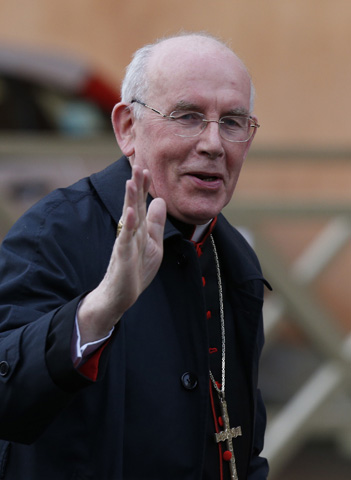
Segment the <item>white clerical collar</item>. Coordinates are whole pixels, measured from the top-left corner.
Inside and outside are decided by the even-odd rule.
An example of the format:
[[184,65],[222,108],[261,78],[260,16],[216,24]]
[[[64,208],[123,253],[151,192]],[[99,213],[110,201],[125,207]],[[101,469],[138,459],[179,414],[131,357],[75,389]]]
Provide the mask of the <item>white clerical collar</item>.
[[196,224],[195,229],[191,238],[191,241],[196,242],[196,243],[200,241],[202,239],[203,235],[207,229],[210,224],[212,223],[213,219],[210,220],[210,221],[205,224],[201,225],[197,225]]

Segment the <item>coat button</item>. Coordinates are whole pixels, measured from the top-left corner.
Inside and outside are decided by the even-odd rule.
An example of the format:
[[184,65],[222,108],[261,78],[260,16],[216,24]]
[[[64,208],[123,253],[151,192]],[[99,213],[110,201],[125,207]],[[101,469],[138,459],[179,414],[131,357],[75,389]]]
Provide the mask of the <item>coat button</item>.
[[192,390],[196,388],[198,383],[198,381],[196,375],[190,372],[185,372],[181,377],[181,382],[184,388],[188,390]]
[[10,369],[9,364],[5,361],[1,361],[0,364],[0,376],[6,376],[8,373]]

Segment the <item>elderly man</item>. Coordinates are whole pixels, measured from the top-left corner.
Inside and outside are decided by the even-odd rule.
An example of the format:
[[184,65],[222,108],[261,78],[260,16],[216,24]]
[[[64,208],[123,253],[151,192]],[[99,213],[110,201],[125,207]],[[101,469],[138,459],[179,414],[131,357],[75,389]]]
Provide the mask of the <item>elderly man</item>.
[[241,235],[229,225],[220,212],[231,199],[243,163],[257,129],[257,120],[252,114],[253,88],[247,70],[239,58],[223,43],[202,33],[168,38],[139,50],[128,68],[122,89],[122,100],[113,110],[112,120],[115,134],[124,156],[110,167],[65,189],[55,191],[30,210],[14,226],[3,243],[0,258],[0,412],[0,477],[9,480],[142,480],[267,479],[267,461],[260,457],[265,429],[265,411],[257,386],[258,359],[263,345],[262,300],[264,282],[256,256]]

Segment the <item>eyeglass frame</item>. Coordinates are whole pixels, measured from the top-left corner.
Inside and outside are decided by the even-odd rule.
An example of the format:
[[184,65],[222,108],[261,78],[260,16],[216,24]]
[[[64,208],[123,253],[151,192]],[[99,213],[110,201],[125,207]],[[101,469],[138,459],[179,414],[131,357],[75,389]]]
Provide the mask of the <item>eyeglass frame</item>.
[[[245,143],[250,140],[254,132],[252,129],[250,136],[245,140],[231,140],[227,138],[223,137],[220,125],[225,123],[221,119],[229,117],[236,117],[245,118],[252,121],[252,124],[248,126],[256,130],[261,125],[257,123],[252,116],[248,115],[226,115],[218,119],[220,120],[209,120],[205,118],[201,118],[202,122],[204,122],[204,125],[197,134],[193,135],[186,135],[174,134],[178,136],[185,138],[193,138],[201,134],[206,128],[209,123],[217,123],[219,126],[219,132],[222,138],[232,143]],[[164,114],[158,110],[141,101],[137,99],[132,99],[130,103],[136,103],[141,105],[160,115],[161,117],[176,121],[178,119],[174,117],[171,115],[178,110],[172,112],[168,115]],[[204,115],[200,112],[193,112],[199,114],[200,116]],[[192,113],[190,110],[189,113]]]

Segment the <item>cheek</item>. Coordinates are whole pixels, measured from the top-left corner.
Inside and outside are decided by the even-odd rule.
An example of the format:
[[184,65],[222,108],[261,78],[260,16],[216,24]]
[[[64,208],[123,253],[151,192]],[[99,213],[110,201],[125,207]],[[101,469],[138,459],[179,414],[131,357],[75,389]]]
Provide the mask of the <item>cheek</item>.
[[151,177],[150,194],[154,197],[161,197],[165,199],[165,200],[170,197],[172,193],[176,188],[178,183],[177,178],[175,173],[169,164],[166,168],[164,163],[156,163],[149,166]]
[[147,167],[150,172],[152,180],[150,192],[153,195],[160,196],[163,198],[170,198],[175,191],[180,188],[181,182],[181,173],[183,164],[187,161],[189,148],[185,151],[177,145],[177,142],[172,142],[164,140],[162,143],[156,140],[153,147],[150,159],[147,163]]
[[245,152],[246,148],[242,145],[238,146],[237,150],[233,152],[230,153],[232,154],[227,156],[227,167],[229,172],[231,172],[231,177],[237,179],[241,171],[245,158],[246,154]]
[[228,167],[228,172],[229,170],[230,174],[228,174],[228,179],[227,188],[228,194],[232,195],[238,181],[243,164],[244,160],[240,158],[240,161],[236,160],[236,161],[231,163]]

